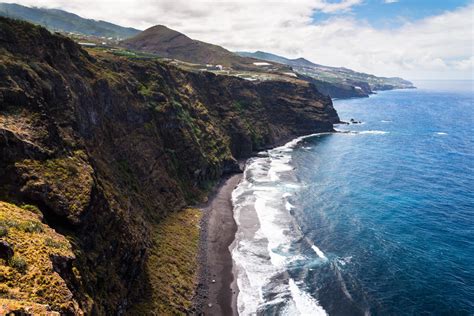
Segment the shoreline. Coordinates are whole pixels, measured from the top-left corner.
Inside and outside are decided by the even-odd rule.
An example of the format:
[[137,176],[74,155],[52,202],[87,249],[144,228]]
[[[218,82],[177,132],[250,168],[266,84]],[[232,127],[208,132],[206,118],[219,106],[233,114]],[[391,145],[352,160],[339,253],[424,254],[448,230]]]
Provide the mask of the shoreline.
[[238,289],[234,275],[234,265],[229,247],[234,242],[237,226],[234,218],[232,200],[232,193],[243,177],[243,173],[238,173],[222,178],[213,191],[209,196],[208,202],[199,207],[204,212],[201,222],[201,226],[198,261],[199,262],[198,275],[198,284],[194,301],[194,312],[198,315],[238,315],[237,310],[237,301]]
[[[232,199],[232,193],[243,177],[247,159],[239,159],[239,165],[242,172],[223,176],[208,195],[208,201],[197,206],[203,213],[200,225],[200,236],[198,256],[198,282],[194,298],[192,313],[196,315],[227,315],[238,316],[237,299],[239,291],[236,278],[236,270],[230,249],[235,240],[235,235],[238,228],[234,218]],[[261,150],[266,151],[276,148],[296,139],[310,137],[318,134],[329,133],[337,133],[336,129],[331,131],[317,132],[296,136],[286,137]],[[257,156],[258,152],[254,152],[249,158]]]
[[[238,316],[237,299],[239,291],[236,278],[236,268],[231,254],[230,249],[235,240],[235,235],[238,228],[234,218],[232,199],[232,193],[243,178],[246,163],[249,158],[257,156],[259,152],[255,152],[247,159],[239,159],[240,173],[223,176],[208,195],[208,201],[197,206],[203,213],[200,225],[200,236],[198,256],[198,282],[194,298],[192,313],[196,315],[227,315]],[[331,131],[323,131],[305,134],[298,136],[285,137],[274,143],[261,149],[264,152],[284,145],[292,141],[326,133],[338,133],[333,127]]]

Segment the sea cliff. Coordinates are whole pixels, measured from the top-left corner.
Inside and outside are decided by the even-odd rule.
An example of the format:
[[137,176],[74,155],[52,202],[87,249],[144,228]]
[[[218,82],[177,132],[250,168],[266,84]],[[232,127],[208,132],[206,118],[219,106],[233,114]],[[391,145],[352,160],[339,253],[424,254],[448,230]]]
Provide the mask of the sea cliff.
[[[143,60],[115,56],[99,51],[85,51],[69,39],[28,23],[0,18],[0,202],[0,237],[2,244],[13,255],[0,257],[0,297],[21,304],[26,302],[67,314],[123,314],[141,300],[152,297],[153,287],[150,281],[150,250],[155,248],[161,229],[157,226],[170,215],[205,199],[209,190],[224,174],[240,172],[236,159],[249,156],[254,152],[300,135],[333,130],[333,123],[340,121],[330,99],[309,83],[268,81],[255,83],[232,77],[186,72],[153,59]],[[41,287],[27,287],[21,282],[33,283],[55,282]],[[35,258],[28,251],[28,242],[39,251]],[[63,288],[62,293],[51,293],[55,285]],[[20,268],[14,264],[13,257],[23,262]],[[21,232],[22,240],[8,237]],[[54,281],[45,281],[45,275],[54,275]],[[15,221],[9,220],[13,214],[19,218]]]

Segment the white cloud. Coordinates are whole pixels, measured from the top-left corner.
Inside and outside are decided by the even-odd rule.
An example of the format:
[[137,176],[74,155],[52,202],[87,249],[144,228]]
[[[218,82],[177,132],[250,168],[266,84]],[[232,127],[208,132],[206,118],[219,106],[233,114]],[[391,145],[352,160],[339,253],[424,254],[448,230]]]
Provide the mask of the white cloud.
[[354,6],[362,4],[362,0],[346,0],[338,2],[328,2],[323,0],[321,1],[315,1],[314,6],[313,4],[313,9],[316,10],[320,11],[324,13],[334,13],[344,11],[348,11]]
[[[474,69],[474,56],[470,56],[472,57],[461,60],[454,61],[453,60],[452,65],[455,69],[464,70],[470,70]],[[474,74],[473,75],[474,77]]]
[[68,0],[18,0],[22,4],[61,8],[86,17],[105,20],[127,26],[132,26],[143,29],[156,24],[163,24],[182,32],[193,38],[221,45],[232,50],[263,50],[291,57],[304,57],[318,63],[335,66],[342,66],[379,75],[402,76],[408,78],[471,78],[473,71],[472,65],[474,29],[473,21],[474,3],[455,10],[414,22],[405,22],[397,29],[378,29],[365,22],[356,20],[350,15],[339,14],[324,22],[315,24],[312,17],[315,12],[338,13],[350,11],[354,6],[363,4],[362,0],[346,0],[337,2],[322,0],[229,0],[225,1],[209,0]]
[[384,3],[388,4],[395,3],[399,2],[399,0],[384,0]]

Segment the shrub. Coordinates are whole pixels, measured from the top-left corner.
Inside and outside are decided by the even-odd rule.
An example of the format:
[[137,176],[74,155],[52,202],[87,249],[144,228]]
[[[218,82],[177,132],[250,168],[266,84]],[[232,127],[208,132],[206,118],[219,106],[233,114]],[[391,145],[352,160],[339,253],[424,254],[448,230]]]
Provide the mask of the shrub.
[[8,235],[8,228],[3,226],[0,226],[0,237],[4,237]]
[[34,221],[28,221],[20,223],[17,227],[18,229],[28,233],[34,233],[43,232],[43,228],[41,224],[41,223]]
[[45,240],[45,245],[54,248],[63,248],[64,246],[65,245],[61,242],[55,240],[49,237],[48,236]]
[[38,207],[35,206],[30,204],[24,204],[20,206],[22,209],[27,210],[33,213],[40,215],[42,215],[42,214]]
[[28,266],[27,265],[26,261],[22,257],[15,255],[9,261],[9,265],[14,268],[18,270],[19,272],[24,273],[26,272]]
[[9,292],[9,287],[5,284],[0,284],[0,294],[8,294]]
[[8,219],[2,219],[4,220],[0,220],[0,226],[6,227],[6,228],[10,227],[14,227],[14,228],[18,227],[19,223],[17,221]]

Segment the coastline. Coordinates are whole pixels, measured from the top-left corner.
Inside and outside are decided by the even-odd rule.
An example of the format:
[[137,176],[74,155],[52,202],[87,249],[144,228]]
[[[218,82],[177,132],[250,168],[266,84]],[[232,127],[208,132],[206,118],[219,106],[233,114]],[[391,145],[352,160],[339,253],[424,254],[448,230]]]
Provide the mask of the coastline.
[[198,260],[199,264],[198,279],[198,284],[195,299],[195,313],[209,315],[238,315],[236,306],[237,300],[238,290],[234,274],[234,267],[232,258],[229,247],[233,242],[237,228],[234,218],[232,200],[232,193],[234,189],[239,183],[244,174],[240,173],[223,178],[210,195],[208,202],[200,207],[204,214],[201,221],[201,230]]
[[[247,159],[240,159],[239,164],[242,173],[232,174],[222,177],[208,196],[208,201],[196,207],[202,210],[203,214],[200,224],[200,236],[198,258],[198,282],[195,293],[192,313],[196,315],[229,315],[238,316],[237,301],[239,290],[235,276],[236,270],[230,249],[235,240],[235,235],[238,228],[234,218],[232,199],[232,193],[243,177]],[[287,137],[273,144],[262,149],[264,151],[273,149],[286,144],[292,141],[299,140],[319,134],[328,133],[338,133],[334,130],[327,132],[319,132]],[[258,153],[254,152],[253,157]]]

